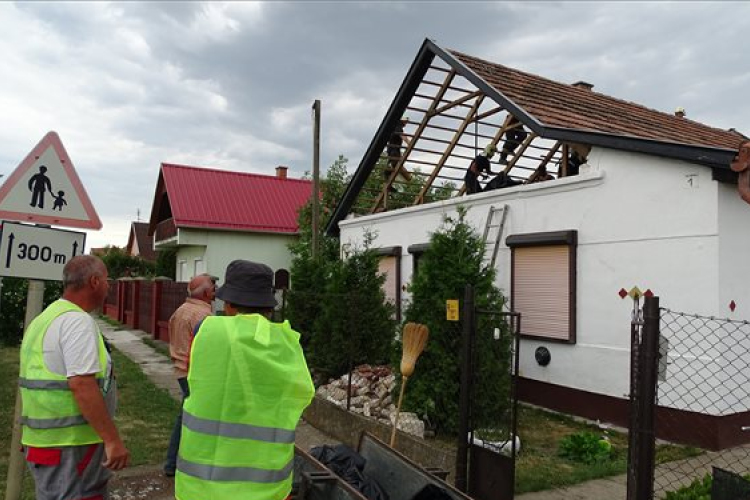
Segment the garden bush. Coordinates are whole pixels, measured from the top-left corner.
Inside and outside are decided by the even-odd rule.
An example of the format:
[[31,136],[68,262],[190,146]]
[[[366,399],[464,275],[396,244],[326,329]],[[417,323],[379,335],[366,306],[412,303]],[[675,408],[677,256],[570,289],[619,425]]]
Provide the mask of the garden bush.
[[[2,279],[0,298],[0,344],[11,346],[20,345],[22,337],[25,317],[28,285],[28,280],[21,278],[10,278],[6,277]],[[62,283],[58,281],[46,281],[44,295],[44,308],[62,295]]]
[[312,257],[312,208],[309,202],[298,212],[299,240],[289,246],[293,256],[291,271],[291,290],[287,293],[286,317],[301,335],[301,341],[311,368],[326,376],[335,377],[347,372],[353,365],[363,363],[380,363],[388,361],[395,328],[393,318],[393,306],[387,303],[381,287],[385,278],[379,274],[378,257],[369,247],[372,238],[367,235],[364,249],[356,249],[341,259],[338,239],[325,234],[324,229],[348,182],[346,157],[340,156],[329,168],[321,182],[321,213],[318,231],[318,254]]
[[560,440],[558,454],[562,457],[578,462],[584,463],[589,465],[605,461],[610,459],[612,455],[612,444],[605,438],[592,432],[579,432],[574,434],[566,436]]

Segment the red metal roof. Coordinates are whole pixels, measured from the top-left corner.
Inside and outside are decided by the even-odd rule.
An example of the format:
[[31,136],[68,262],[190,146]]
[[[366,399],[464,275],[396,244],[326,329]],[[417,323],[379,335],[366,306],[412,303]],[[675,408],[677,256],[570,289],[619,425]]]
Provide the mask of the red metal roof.
[[308,201],[312,191],[312,181],[238,172],[162,163],[161,170],[175,225],[179,227],[213,228],[217,229],[279,233],[296,233],[298,229],[297,222],[297,210]]

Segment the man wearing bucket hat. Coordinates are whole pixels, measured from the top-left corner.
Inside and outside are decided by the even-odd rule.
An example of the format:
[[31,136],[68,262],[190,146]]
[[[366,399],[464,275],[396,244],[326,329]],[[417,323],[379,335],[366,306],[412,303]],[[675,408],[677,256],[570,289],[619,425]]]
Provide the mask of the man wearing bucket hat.
[[190,393],[184,404],[182,437],[178,458],[175,493],[177,500],[195,500],[233,498],[251,498],[261,500],[283,500],[291,492],[295,429],[301,415],[314,396],[314,388],[299,341],[299,334],[287,323],[273,323],[270,318],[276,303],[273,287],[273,272],[267,265],[236,259],[227,267],[224,285],[217,290],[216,297],[224,301],[225,316],[209,316],[204,320],[194,338],[188,374]]

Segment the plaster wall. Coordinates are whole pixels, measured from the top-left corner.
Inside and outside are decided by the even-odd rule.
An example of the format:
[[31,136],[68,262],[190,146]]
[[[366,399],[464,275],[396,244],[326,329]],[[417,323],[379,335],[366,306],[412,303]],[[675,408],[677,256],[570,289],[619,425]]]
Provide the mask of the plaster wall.
[[227,264],[236,259],[244,259],[264,263],[275,271],[279,269],[290,269],[292,256],[286,245],[296,240],[296,236],[260,233],[194,230],[181,228],[178,235],[178,259],[188,259],[188,270],[193,270],[193,262],[195,258],[203,258],[205,272],[219,277],[223,281]]
[[[521,376],[533,379],[621,398],[628,392],[631,299],[620,299],[617,291],[637,285],[643,291],[650,289],[661,298],[662,306],[704,315],[718,315],[720,308],[718,182],[712,181],[710,169],[675,160],[599,148],[591,151],[588,166],[579,176],[478,194],[437,203],[347,220],[340,223],[342,244],[360,245],[365,230],[376,233],[375,247],[402,246],[402,275],[405,283],[410,281],[414,261],[407,251],[409,245],[428,242],[430,233],[439,226],[444,215],[454,215],[458,204],[469,207],[468,220],[482,235],[490,205],[507,205],[509,209],[496,265],[498,270],[497,285],[510,296],[510,249],[503,243],[508,235],[574,229],[578,231],[577,303],[577,341],[574,345],[523,339],[520,356]],[[545,346],[552,352],[552,362],[546,367],[539,367],[533,357],[537,346]],[[726,241],[734,253],[735,242]]]

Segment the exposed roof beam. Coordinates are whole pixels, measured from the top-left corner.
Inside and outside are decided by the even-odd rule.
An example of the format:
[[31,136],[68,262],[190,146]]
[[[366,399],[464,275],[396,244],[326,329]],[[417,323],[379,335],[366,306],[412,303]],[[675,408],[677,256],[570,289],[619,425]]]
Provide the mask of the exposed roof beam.
[[443,85],[438,91],[428,111],[423,118],[412,137],[412,141],[407,147],[401,159],[395,167],[393,172],[391,173],[375,203],[370,212],[374,214],[383,203],[387,196],[389,188],[396,177],[400,168],[408,157],[423,132],[428,121],[432,117],[430,113],[436,109],[437,105],[456,75],[456,71],[452,70],[447,74]]
[[440,115],[445,111],[452,108],[462,104],[470,100],[483,95],[480,91],[476,91],[471,93],[453,101],[435,110],[431,115]]
[[456,131],[451,142],[447,147],[434,169],[432,173],[423,186],[415,200],[415,204],[420,204],[424,202],[425,195],[432,185],[435,178],[439,173],[444,164],[451,156],[456,144],[466,129],[469,125],[484,99],[484,95],[480,93],[477,98],[472,109],[469,112],[464,120]]

